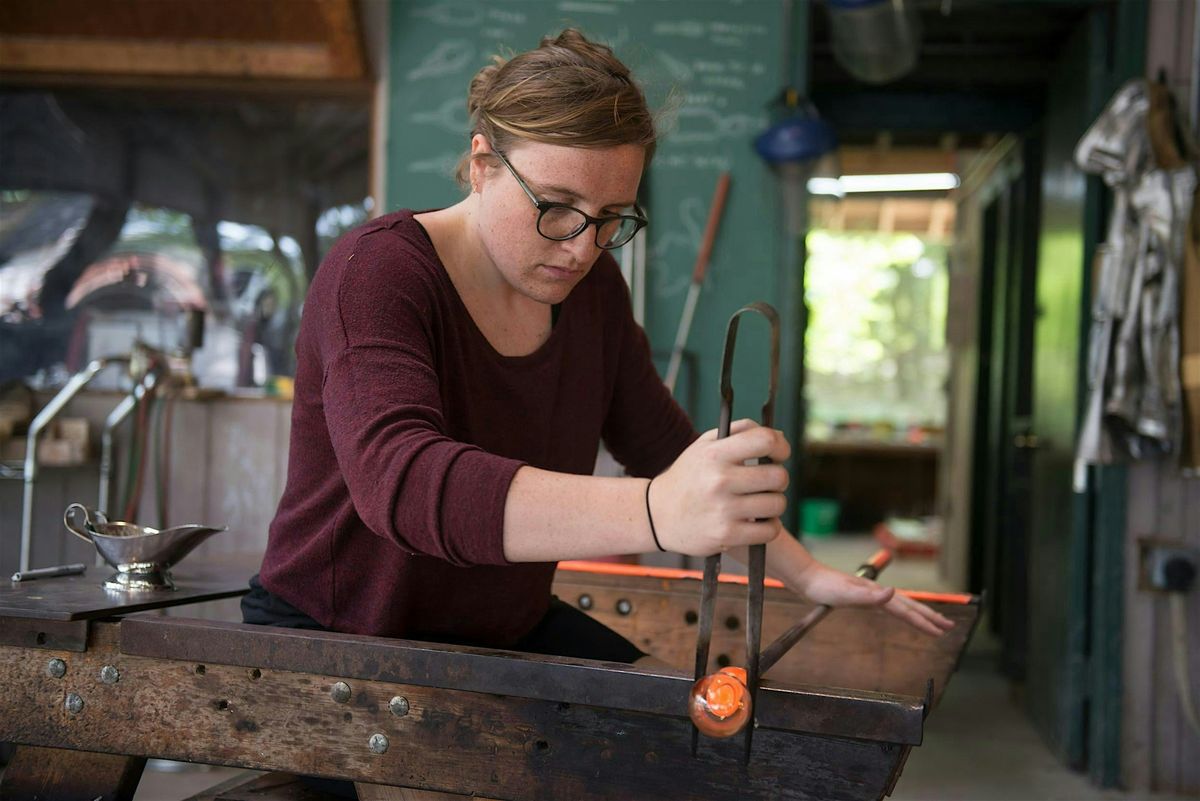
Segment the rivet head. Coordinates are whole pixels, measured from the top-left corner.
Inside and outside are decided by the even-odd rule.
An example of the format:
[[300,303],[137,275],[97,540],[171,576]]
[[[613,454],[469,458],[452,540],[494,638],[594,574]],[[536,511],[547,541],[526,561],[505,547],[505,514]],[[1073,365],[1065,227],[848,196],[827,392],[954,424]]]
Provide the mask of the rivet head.
[[376,754],[383,754],[388,750],[389,742],[386,736],[381,733],[374,733],[369,739],[368,746],[371,751]]
[[578,599],[578,606],[584,610],[590,610],[593,606],[593,598],[588,594],[581,594]]
[[633,607],[631,602],[626,599],[619,599],[616,605],[616,611],[623,616],[629,615],[632,611]]
[[392,713],[399,717],[406,716],[410,710],[410,705],[408,699],[402,696],[394,696],[389,703],[389,708]]
[[120,673],[113,665],[103,665],[99,673],[99,678],[102,683],[110,685],[115,684],[120,680]]
[[47,675],[53,678],[61,678],[66,674],[67,666],[64,660],[57,658],[53,658],[48,661],[46,669]]
[[351,697],[351,688],[347,683],[340,681],[333,684],[331,690],[331,696],[334,701],[338,703],[347,703]]
[[69,693],[66,697],[64,706],[67,711],[72,714],[77,714],[82,711],[84,704],[83,698],[75,693]]

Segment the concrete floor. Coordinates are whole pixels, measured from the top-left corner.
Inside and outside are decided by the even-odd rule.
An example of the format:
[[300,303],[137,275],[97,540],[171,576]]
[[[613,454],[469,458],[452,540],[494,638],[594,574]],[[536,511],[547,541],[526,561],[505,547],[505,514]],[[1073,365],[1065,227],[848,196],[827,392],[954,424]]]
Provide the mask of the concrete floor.
[[[924,745],[912,752],[892,799],[896,801],[1130,801],[1136,797],[1117,791],[1103,791],[1092,786],[1085,776],[1063,767],[1046,747],[1024,713],[1017,692],[995,669],[997,648],[981,624],[967,654],[928,723]],[[134,801],[165,801],[179,799],[239,773],[233,770],[151,762]],[[843,569],[853,569],[875,550],[875,542],[867,535],[838,535],[829,538],[808,540],[806,544],[821,560]],[[933,561],[922,559],[900,559],[883,574],[884,583],[912,589],[950,590],[939,581]],[[180,766],[183,771],[164,772],[163,767]],[[1154,801],[1172,801],[1170,796],[1153,796]]]

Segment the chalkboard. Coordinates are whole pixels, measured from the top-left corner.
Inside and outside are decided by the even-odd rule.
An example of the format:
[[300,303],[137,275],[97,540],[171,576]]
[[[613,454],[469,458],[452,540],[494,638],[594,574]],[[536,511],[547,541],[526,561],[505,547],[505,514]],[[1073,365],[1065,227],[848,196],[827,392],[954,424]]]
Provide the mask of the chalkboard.
[[[434,208],[455,203],[464,195],[450,176],[469,143],[465,99],[468,80],[498,52],[518,52],[535,47],[541,37],[571,25],[610,45],[633,70],[654,108],[666,108],[658,152],[647,177],[650,187],[646,328],[656,352],[669,352],[678,324],[716,181],[722,169],[733,173],[730,193],[688,345],[697,356],[698,401],[690,411],[699,430],[717,425],[719,358],[727,319],[742,304],[761,299],[779,306],[786,325],[796,326],[787,302],[782,252],[776,178],[752,150],[753,138],[771,123],[768,108],[784,83],[783,4],[775,0],[563,0],[556,1],[398,0],[392,5],[387,162],[387,208]],[[766,383],[766,329],[749,320],[742,326],[739,371],[739,415],[757,417]],[[784,429],[794,413],[784,390],[777,421]]]

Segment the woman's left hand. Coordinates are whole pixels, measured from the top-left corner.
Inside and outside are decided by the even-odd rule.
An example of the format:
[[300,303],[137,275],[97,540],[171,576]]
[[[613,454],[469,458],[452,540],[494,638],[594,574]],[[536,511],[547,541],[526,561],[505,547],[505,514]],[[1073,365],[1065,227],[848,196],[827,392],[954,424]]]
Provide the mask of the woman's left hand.
[[825,604],[832,607],[847,606],[882,606],[886,611],[922,631],[934,636],[939,636],[955,626],[953,621],[926,605],[873,581],[836,570],[813,559],[804,569],[791,589],[803,598],[815,604]]

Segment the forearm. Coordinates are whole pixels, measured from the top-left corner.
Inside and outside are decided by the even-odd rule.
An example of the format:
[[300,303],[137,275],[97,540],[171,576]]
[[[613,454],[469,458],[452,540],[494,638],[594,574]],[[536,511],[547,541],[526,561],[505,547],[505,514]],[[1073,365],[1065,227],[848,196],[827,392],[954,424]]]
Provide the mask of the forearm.
[[[798,593],[803,585],[801,576],[805,570],[817,561],[801,543],[785,529],[773,540],[767,544],[766,559],[766,574],[779,580],[790,590]],[[748,547],[731,548],[728,555],[744,565],[748,563]]]
[[526,466],[518,470],[511,483],[505,504],[503,542],[505,558],[513,562],[541,562],[647,552],[655,549],[646,514],[645,499],[647,479],[584,476],[552,472]]
[[[650,552],[656,547],[648,516],[652,513],[659,543],[666,550],[690,555],[707,554],[751,542],[766,542],[778,532],[778,517],[785,507],[786,472],[778,463],[787,459],[791,450],[780,433],[745,421],[734,422],[730,436],[718,440],[714,429],[693,442],[666,471],[656,477],[648,496],[649,480],[636,478],[607,478],[556,473],[523,465],[512,477],[505,498],[502,539],[504,557],[513,562],[548,561]],[[775,464],[747,465],[748,461],[769,457]]]

